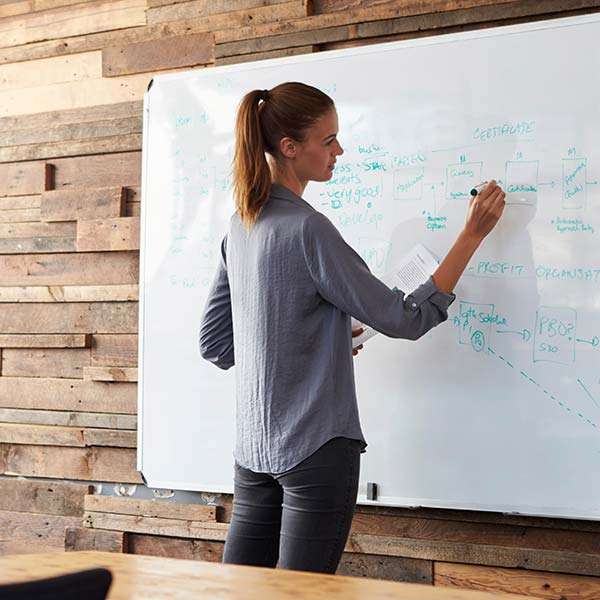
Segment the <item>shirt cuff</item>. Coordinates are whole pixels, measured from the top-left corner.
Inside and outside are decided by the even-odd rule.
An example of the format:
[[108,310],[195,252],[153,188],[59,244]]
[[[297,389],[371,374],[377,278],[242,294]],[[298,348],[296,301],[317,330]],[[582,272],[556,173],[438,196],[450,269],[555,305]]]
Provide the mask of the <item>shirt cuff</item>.
[[430,276],[426,282],[420,286],[406,298],[407,305],[410,309],[417,310],[423,302],[428,301],[432,303],[441,309],[446,311],[455,299],[456,295],[453,293],[448,294],[437,289],[432,276]]

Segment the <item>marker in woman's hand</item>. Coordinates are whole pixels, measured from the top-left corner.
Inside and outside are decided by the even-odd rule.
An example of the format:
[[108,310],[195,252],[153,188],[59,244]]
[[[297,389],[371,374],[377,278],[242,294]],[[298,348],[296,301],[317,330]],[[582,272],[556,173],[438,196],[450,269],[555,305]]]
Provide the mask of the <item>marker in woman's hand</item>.
[[470,192],[471,196],[475,197],[476,196],[484,189],[488,182],[486,181],[474,186],[471,190]]

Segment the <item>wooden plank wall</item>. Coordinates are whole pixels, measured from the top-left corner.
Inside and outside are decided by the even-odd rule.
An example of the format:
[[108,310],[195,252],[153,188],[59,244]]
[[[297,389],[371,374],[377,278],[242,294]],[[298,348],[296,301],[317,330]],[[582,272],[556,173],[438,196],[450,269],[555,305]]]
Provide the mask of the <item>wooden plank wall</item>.
[[[248,61],[268,57],[326,51],[335,48],[597,11],[599,0],[65,0],[0,0],[0,553],[90,548],[220,561],[231,509],[231,497],[145,489],[136,468],[137,321],[142,97],[150,78],[157,73]],[[421,582],[425,584],[516,592],[551,599],[589,600],[600,597],[600,523],[444,510],[358,509],[340,573]]]

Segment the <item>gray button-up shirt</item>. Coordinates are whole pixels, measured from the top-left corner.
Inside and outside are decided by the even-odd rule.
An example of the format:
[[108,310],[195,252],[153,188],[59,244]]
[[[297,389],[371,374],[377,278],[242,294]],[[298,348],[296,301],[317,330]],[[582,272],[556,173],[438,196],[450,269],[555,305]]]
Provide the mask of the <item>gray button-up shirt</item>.
[[236,213],[232,218],[228,234],[223,240],[219,265],[208,296],[200,331],[201,356],[224,370],[236,365],[237,440],[234,456],[239,465],[257,472],[280,473],[291,469],[334,437],[342,436],[359,440],[366,446],[359,420],[354,381],[351,329],[351,316],[390,337],[416,339],[447,318],[447,309],[456,296],[439,292],[431,278],[405,299],[403,291],[393,291],[372,274],[364,261],[344,240],[330,220],[288,189],[275,184],[267,201],[249,234]]

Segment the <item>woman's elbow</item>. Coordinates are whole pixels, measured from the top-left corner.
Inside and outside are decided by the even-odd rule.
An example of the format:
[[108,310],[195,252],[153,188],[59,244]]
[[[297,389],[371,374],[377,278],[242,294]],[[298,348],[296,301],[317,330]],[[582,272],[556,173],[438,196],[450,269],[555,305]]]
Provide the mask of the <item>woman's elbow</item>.
[[225,344],[209,340],[201,336],[199,342],[199,348],[201,357],[206,360],[212,363],[216,366],[224,370],[231,368],[234,364],[234,357],[233,344],[229,343]]

